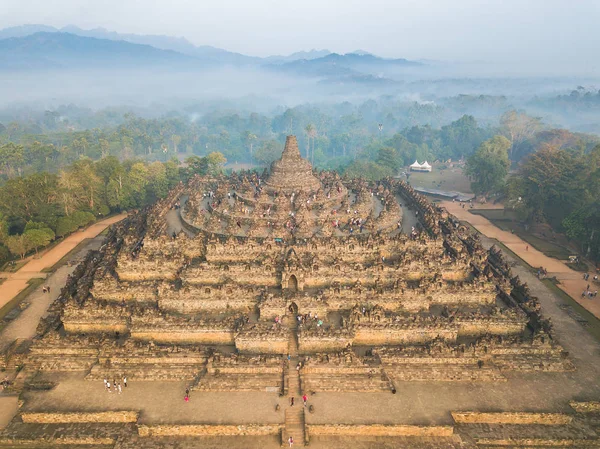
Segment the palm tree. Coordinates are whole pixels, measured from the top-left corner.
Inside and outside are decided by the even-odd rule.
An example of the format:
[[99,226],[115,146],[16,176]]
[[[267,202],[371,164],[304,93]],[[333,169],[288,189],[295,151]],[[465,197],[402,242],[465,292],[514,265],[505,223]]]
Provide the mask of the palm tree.
[[[307,159],[311,160],[310,143],[311,137],[313,140],[313,152],[314,154],[314,138],[316,135],[316,131],[315,126],[309,123],[305,128],[305,131],[308,139],[307,154]],[[314,155],[313,154],[313,159],[314,159]]]

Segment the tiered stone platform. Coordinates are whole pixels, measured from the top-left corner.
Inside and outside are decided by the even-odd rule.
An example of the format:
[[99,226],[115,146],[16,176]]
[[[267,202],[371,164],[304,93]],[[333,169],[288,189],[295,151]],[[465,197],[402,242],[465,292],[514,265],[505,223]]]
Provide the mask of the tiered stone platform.
[[[110,231],[101,250],[90,253],[74,273],[39,327],[35,340],[16,343],[3,356],[3,367],[21,370],[13,389],[23,394],[22,410],[0,434],[0,447],[89,446],[119,448],[198,447],[271,447],[286,443],[291,436],[298,446],[343,447],[489,448],[494,447],[598,447],[599,407],[587,396],[567,412],[552,402],[544,412],[528,413],[521,396],[513,395],[520,409],[499,402],[509,389],[564,379],[576,391],[572,376],[577,367],[558,341],[538,299],[516,275],[498,249],[485,250],[478,238],[444,211],[432,205],[403,182],[388,179],[378,183],[342,179],[334,172],[315,173],[301,157],[294,137],[289,136],[281,159],[273,164],[269,174],[239,173],[226,177],[196,177],[153,206],[132,215]],[[441,385],[463,405],[467,385],[488,401],[489,414],[476,410],[415,420],[391,406],[400,391],[437,388]],[[166,217],[181,198],[188,198],[180,217],[186,231],[174,236],[167,233]],[[103,381],[126,379],[137,386],[121,394],[104,392]],[[405,213],[414,213],[419,222],[408,234],[400,231]],[[337,422],[328,402],[344,407]],[[345,395],[356,398],[349,415]],[[221,416],[209,411],[225,403]],[[186,389],[194,403],[182,402]],[[366,412],[376,397],[377,407]]]

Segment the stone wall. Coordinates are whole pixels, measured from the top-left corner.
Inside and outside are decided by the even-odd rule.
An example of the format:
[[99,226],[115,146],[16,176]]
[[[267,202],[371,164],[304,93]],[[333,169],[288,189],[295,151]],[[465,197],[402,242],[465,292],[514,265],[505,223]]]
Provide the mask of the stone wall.
[[452,417],[456,423],[465,424],[505,424],[528,425],[534,424],[545,425],[561,425],[570,424],[573,420],[573,416],[559,413],[538,413],[516,412],[482,413],[484,412],[451,412]]
[[379,327],[365,326],[356,326],[353,344],[357,345],[371,346],[388,345],[413,344],[419,344],[438,339],[446,341],[456,341],[458,330],[454,326],[422,327],[415,326],[413,327],[383,326]]
[[203,344],[232,345],[235,343],[234,334],[233,330],[199,330],[191,329],[171,330],[158,328],[154,330],[141,330],[131,329],[131,338],[140,341],[151,341],[159,343]]
[[391,425],[371,424],[361,425],[327,424],[313,425],[307,425],[307,433],[311,436],[367,436],[412,437],[416,436],[423,437],[451,437],[454,433],[453,426],[428,426],[406,425]]
[[143,437],[160,437],[171,436],[175,437],[196,436],[256,436],[279,435],[283,426],[276,424],[264,425],[256,424],[234,425],[203,425],[199,424],[183,425],[168,425],[142,425],[138,426],[139,435]]
[[575,401],[572,401],[568,404],[578,413],[583,413],[600,414],[600,402],[598,401],[579,402]]
[[135,411],[109,411],[105,412],[25,412],[21,413],[21,418],[24,423],[38,423],[45,424],[68,423],[136,423],[139,417],[139,412]]

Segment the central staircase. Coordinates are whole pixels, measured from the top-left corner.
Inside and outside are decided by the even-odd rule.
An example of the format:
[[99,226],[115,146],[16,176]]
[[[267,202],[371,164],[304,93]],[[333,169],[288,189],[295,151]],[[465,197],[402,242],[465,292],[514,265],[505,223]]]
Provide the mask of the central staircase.
[[[292,315],[288,315],[289,338],[288,351],[290,358],[288,362],[288,403],[285,412],[285,427],[282,436],[282,446],[288,446],[288,440],[290,436],[293,438],[294,446],[305,446],[305,412],[302,400],[302,392],[300,386],[300,377],[299,372],[296,368],[298,361],[298,348],[297,331],[298,325],[296,316]],[[294,405],[290,406],[292,396],[294,399]]]

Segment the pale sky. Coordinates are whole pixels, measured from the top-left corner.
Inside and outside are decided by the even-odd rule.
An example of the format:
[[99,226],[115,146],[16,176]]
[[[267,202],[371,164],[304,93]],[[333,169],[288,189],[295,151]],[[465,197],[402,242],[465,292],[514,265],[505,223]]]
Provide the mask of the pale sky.
[[600,0],[296,0],[0,0],[0,28],[30,23],[37,23],[60,27],[73,24],[85,29],[100,27],[123,33],[161,34],[185,37],[196,45],[210,45],[251,55],[287,54],[301,50],[326,48],[341,53],[362,49],[387,57],[471,62],[475,61],[550,64],[575,64],[585,71],[585,66],[598,64],[596,60],[600,54]]

